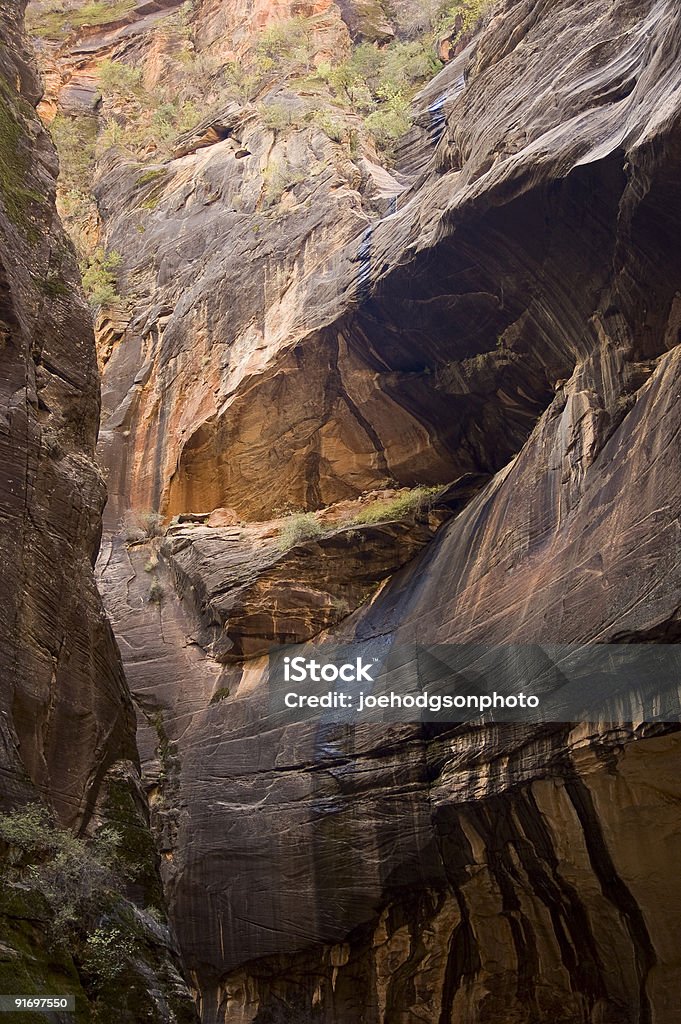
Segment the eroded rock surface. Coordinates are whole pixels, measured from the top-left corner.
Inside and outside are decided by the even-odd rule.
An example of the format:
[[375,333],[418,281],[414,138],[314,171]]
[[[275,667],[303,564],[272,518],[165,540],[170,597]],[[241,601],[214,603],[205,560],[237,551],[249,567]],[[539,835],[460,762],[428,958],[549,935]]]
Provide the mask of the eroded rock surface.
[[[173,917],[209,1023],[450,1024],[675,1024],[680,935],[678,734],[641,724],[546,728],[283,725],[269,709],[265,660],[251,638],[328,636],[390,641],[676,642],[679,638],[679,184],[681,18],[673,0],[557,1],[506,0],[477,37],[423,90],[395,167],[380,167],[375,153],[349,150],[312,123],[276,127],[258,102],[228,103],[180,140],[174,154],[150,166],[119,152],[99,162],[96,188],[105,244],[123,254],[126,307],[108,309],[100,324],[105,416],[101,448],[112,491],[111,528],[129,506],[186,519],[164,540],[126,546],[120,536],[108,537],[99,572],[140,714],[142,754]],[[317,511],[377,488],[444,483],[466,475],[475,482],[456,505],[457,516],[418,554],[418,533],[401,530],[413,557],[397,571],[374,536],[371,553],[392,575],[371,600],[337,625],[328,616],[332,552],[313,542],[282,557],[264,524],[285,506]],[[191,28],[200,50],[247,62],[251,46],[240,3],[197,5]],[[319,55],[368,30],[372,4],[308,4]],[[159,38],[137,29],[129,52],[158,70]],[[299,8],[259,4],[253,15],[257,30]],[[342,535],[344,565],[366,568],[359,539]],[[287,110],[299,101],[294,88],[281,88],[275,100]],[[214,509],[232,510],[191,527]]]
[[[38,84],[17,28],[19,4],[5,14],[3,28],[7,42],[2,57],[2,169],[0,181],[2,208],[2,412],[1,499],[5,526],[2,537],[2,631],[4,766],[10,781],[4,796],[11,801],[36,789],[49,799],[65,823],[80,825],[92,812],[103,774],[116,760],[135,760],[131,705],[124,684],[120,660],[91,575],[105,493],[94,460],[99,400],[93,336],[85,303],[78,296],[74,257],[53,210],[56,159],[49,139],[41,129],[32,106],[38,99]],[[72,743],[73,759],[63,758],[64,742]]]
[[[163,917],[157,864],[140,784],[134,712],[117,647],[94,582],[93,567],[99,543],[105,491],[94,457],[99,411],[99,387],[92,321],[82,295],[73,252],[54,209],[57,164],[53,146],[34,111],[41,90],[21,30],[22,3],[8,2],[0,14],[0,514],[3,523],[0,541],[0,676],[3,684],[0,699],[0,807],[4,814],[38,800],[50,809],[59,825],[80,832],[106,823],[121,831],[135,884],[130,886],[128,912],[138,917],[138,962],[110,1007],[119,1020],[192,1021],[194,1014],[175,945]],[[31,884],[15,883],[6,866],[17,863],[17,852],[2,833],[1,990],[41,995],[69,992],[77,997],[77,1021],[88,1021],[96,1011],[97,987],[63,938],[54,938],[54,917],[65,908],[41,900]],[[156,904],[158,917],[154,922],[142,908]],[[24,836],[25,849],[40,836]]]
[[[134,314],[122,331],[113,324],[104,377],[106,458],[113,497],[172,514],[228,505],[246,519],[264,519],[286,502],[314,509],[380,486],[440,483],[468,471],[498,471],[522,445],[557,384],[600,342],[597,314],[616,262],[633,258],[639,242],[629,237],[627,208],[646,176],[642,130],[667,107],[664,68],[674,53],[671,30],[651,59],[647,32],[662,33],[657,17],[632,10],[594,11],[596,42],[585,66],[603,78],[603,96],[579,87],[582,23],[571,7],[559,13],[560,60],[542,43],[545,21],[516,4],[499,14],[477,47],[471,47],[429,87],[404,159],[417,178],[379,178],[367,157],[353,155],[314,126],[271,130],[254,107],[241,106],[214,117],[213,144],[205,129],[196,149],[161,165],[156,178],[125,160],[103,168],[98,196],[109,247],[126,254],[126,288],[137,296]],[[662,235],[655,307],[667,305]],[[417,174],[414,146],[432,161]]]
[[283,551],[281,539],[269,523],[264,528],[173,528],[161,550],[174,576],[175,589],[190,607],[194,606],[201,622],[199,641],[217,662],[240,661],[266,654],[274,644],[305,642],[338,623],[371,597],[379,586],[430,541],[441,518],[425,516],[370,524],[330,525],[327,533],[294,539]]

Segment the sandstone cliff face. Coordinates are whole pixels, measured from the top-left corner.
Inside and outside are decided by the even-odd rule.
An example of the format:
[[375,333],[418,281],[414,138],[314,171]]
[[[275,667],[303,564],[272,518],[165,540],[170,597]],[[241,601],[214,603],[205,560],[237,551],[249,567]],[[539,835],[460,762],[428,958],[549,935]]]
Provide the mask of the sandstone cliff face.
[[[99,543],[105,492],[94,458],[99,414],[99,385],[91,318],[81,292],[72,246],[66,238],[53,206],[57,164],[53,146],[33,110],[40,96],[37,76],[20,30],[23,4],[9,3],[0,16],[0,512],[4,524],[0,541],[0,673],[2,680],[0,731],[1,810],[6,813],[38,800],[52,811],[58,824],[77,832],[107,824],[125,835],[126,855],[136,880],[130,891],[141,907],[159,902],[158,871],[140,786],[132,704],[124,678],[120,656],[94,582],[93,567]],[[78,996],[77,1020],[104,1019],[138,1020],[142,1013],[157,1021],[192,1020],[191,1002],[177,967],[177,953],[167,928],[128,901],[128,912],[138,914],[139,965],[132,970],[127,991],[110,996],[110,1011],[97,1006],[97,990],[72,945],[54,937],[53,922],[64,907],[44,902],[28,883],[12,880],[18,851],[2,831],[1,990],[40,994],[70,992]],[[103,906],[93,910],[92,929],[117,910]],[[24,852],[42,837],[24,834],[18,845]],[[135,991],[143,978],[144,992]]]
[[[85,302],[77,297],[74,258],[54,213],[53,200],[56,159],[47,135],[41,131],[32,107],[38,97],[38,85],[17,34],[16,10],[5,14],[5,37],[17,47],[17,58],[3,48],[2,121],[2,296],[3,358],[2,503],[6,526],[2,539],[2,643],[5,767],[14,779],[10,800],[26,793],[29,786],[45,793],[66,823],[81,824],[91,814],[101,782],[94,772],[105,772],[117,759],[133,760],[132,709],[125,690],[120,661],[91,576],[105,491],[93,462],[99,404],[97,372],[92,333]],[[72,762],[62,756],[64,742],[76,745]]]
[[[555,65],[553,54],[536,54],[531,62],[516,50],[504,57],[504,78],[497,83],[509,25],[500,13],[485,45],[456,59],[424,99],[419,149],[433,160],[410,185],[332,140],[318,127],[269,128],[256,107],[225,108],[181,147],[182,156],[146,170],[121,157],[104,167],[96,189],[108,248],[126,254],[123,292],[134,297],[131,310],[105,330],[104,434],[114,502],[174,513],[233,506],[244,519],[266,519],[283,506],[317,508],[376,487],[441,483],[469,471],[496,471],[518,450],[561,379],[598,343],[594,313],[610,272],[603,253],[615,260],[627,241],[615,234],[617,204],[627,188],[619,153],[646,120],[645,105],[663,101],[653,85],[635,88],[638,63],[629,51],[617,61],[634,23],[628,14],[612,38],[606,25],[595,56],[611,90],[595,107],[588,88],[576,88],[572,76],[585,73],[569,58],[549,91],[532,92]],[[570,54],[580,27],[566,14],[564,45]],[[498,89],[493,122],[482,133],[490,88]],[[587,198],[594,201],[586,246],[580,221]],[[513,15],[526,38],[532,27],[516,5]],[[445,116],[451,129],[438,142]]]
[[[140,715],[140,746],[172,913],[207,1022],[412,1024],[425,1020],[479,1024],[671,1024],[675,1021],[681,911],[678,734],[649,726],[391,728],[284,725],[269,713],[263,650],[269,642],[323,635],[375,641],[677,642],[679,638],[679,194],[681,18],[672,0],[507,1],[479,34],[417,97],[414,123],[388,170],[370,148],[336,143],[314,123],[273,125],[259,98],[223,105],[151,166],[120,152],[100,159],[95,189],[106,246],[125,255],[120,289],[128,304],[106,308],[99,325],[105,416],[101,448],[113,499],[99,575]],[[369,490],[461,480],[454,515],[419,554],[423,524],[407,516],[347,539],[347,527],[281,551],[275,543],[282,511],[350,503]],[[191,31],[198,50],[249,61],[243,5],[205,0],[194,8]],[[288,7],[315,20],[315,48],[350,44],[365,4]],[[125,541],[114,529],[128,507],[180,517],[163,539]],[[160,52],[158,37],[131,20],[130,42],[93,34],[92,49],[127,57]],[[348,544],[346,564],[372,567],[371,593],[350,593],[333,566],[334,544]],[[255,28],[287,13],[283,5],[255,5]],[[301,99],[289,82],[274,94],[284,108]],[[211,527],[209,512],[230,509]]]

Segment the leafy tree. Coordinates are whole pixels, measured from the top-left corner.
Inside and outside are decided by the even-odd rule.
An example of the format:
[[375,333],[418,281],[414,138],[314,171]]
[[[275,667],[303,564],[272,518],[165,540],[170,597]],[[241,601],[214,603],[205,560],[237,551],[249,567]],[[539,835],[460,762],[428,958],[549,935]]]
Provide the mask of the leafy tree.
[[458,30],[458,37],[473,28],[486,12],[490,5],[490,0],[458,0],[458,2],[445,4],[441,7],[435,20],[435,29],[440,34],[454,30]]
[[256,47],[256,54],[261,60],[261,66],[265,69],[282,71],[287,75],[293,70],[307,71],[311,69],[314,55],[314,49],[310,19],[299,16],[272,25],[263,32]]

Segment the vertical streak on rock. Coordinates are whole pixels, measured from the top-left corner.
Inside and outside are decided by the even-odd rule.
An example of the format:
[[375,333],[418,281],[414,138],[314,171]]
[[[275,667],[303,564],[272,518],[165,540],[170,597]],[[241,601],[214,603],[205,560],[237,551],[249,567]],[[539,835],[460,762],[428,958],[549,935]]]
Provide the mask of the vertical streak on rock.
[[602,967],[585,908],[576,890],[558,872],[558,862],[547,824],[538,808],[531,789],[524,789],[515,804],[515,814],[521,826],[527,842],[518,844],[518,853],[534,890],[549,909],[552,924],[563,962],[575,991],[583,993],[589,1006],[607,995],[602,979]]
[[438,849],[447,879],[459,907],[461,920],[452,933],[449,945],[441,1001],[439,1024],[450,1024],[456,995],[465,981],[474,979],[482,964],[479,950],[462,887],[468,877],[467,866],[473,859],[472,849],[455,811],[450,808],[441,808],[434,821],[434,826]]
[[388,476],[388,466],[385,454],[385,447],[376,430],[364,415],[352,399],[343,383],[340,365],[340,342],[337,336],[330,349],[331,355],[331,363],[330,384],[337,395],[341,397],[351,415],[370,440],[372,444],[378,473],[384,473]]
[[566,790],[581,824],[591,864],[604,895],[622,915],[634,949],[640,998],[639,1024],[652,1024],[652,1010],[646,988],[648,975],[656,963],[656,954],[641,910],[626,884],[617,872],[607,846],[601,825],[588,788],[582,779],[575,776],[565,782]]
[[451,1024],[455,995],[467,978],[473,978],[480,969],[481,963],[465,902],[459,893],[457,896],[463,920],[453,931],[448,949],[445,976],[441,997],[441,1009],[438,1024]]

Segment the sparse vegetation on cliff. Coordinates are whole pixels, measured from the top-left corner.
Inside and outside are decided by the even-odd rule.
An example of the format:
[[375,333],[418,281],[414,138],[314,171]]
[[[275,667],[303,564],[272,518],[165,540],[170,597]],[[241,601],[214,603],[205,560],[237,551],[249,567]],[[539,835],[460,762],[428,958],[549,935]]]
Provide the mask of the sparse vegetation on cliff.
[[162,536],[164,531],[164,518],[160,513],[149,510],[135,510],[129,509],[124,513],[121,525],[121,531],[127,543],[138,543],[153,538]]
[[46,809],[36,803],[0,817],[0,839],[6,846],[4,874],[7,881],[27,884],[43,897],[51,911],[51,926],[55,939],[63,939],[75,925],[102,905],[103,899],[117,891],[124,873],[118,854],[121,838],[115,830],[107,827],[101,828],[89,843],[67,830],[57,828]]
[[314,18],[302,16],[296,17],[272,24],[262,32],[256,45],[256,55],[259,59],[259,70],[263,72],[272,71],[289,78],[294,73],[305,73],[312,69],[315,53],[313,29]]
[[334,530],[344,527],[357,527],[422,515],[428,511],[435,497],[442,492],[444,488],[440,485],[431,487],[421,486],[402,491],[392,498],[375,500],[354,514],[325,522],[320,521],[314,512],[297,512],[290,514],[281,527],[279,535],[279,546],[283,551],[308,540],[322,539]]
[[121,99],[131,99],[139,95],[142,88],[142,74],[141,69],[132,67],[119,61],[107,59],[100,65],[98,74],[100,86],[103,92]]
[[330,89],[333,104],[327,112],[335,121],[335,141],[342,141],[345,136],[341,128],[343,117],[361,115],[366,130],[385,154],[390,155],[396,140],[406,133],[412,122],[410,106],[414,93],[432,77],[443,65],[436,56],[429,36],[410,41],[395,41],[380,47],[370,43],[362,43],[354,47],[347,56],[334,62],[322,62],[308,75],[310,83],[322,83]]
[[144,87],[139,69],[109,60],[103,62],[99,71],[99,81],[105,105],[105,112],[115,108],[116,116],[107,116],[97,142],[97,153],[103,154],[113,147],[120,147],[139,155],[152,150],[159,156],[170,156],[173,145],[178,136],[194,127],[206,112],[198,106],[208,83],[197,81],[190,71],[190,63],[182,61],[178,56],[174,82],[170,77],[167,85],[159,84],[154,92]]
[[58,153],[60,165],[60,186],[58,192],[58,209],[81,260],[86,261],[91,257],[97,234],[98,212],[90,185],[95,165],[95,149],[98,126],[97,118],[93,115],[73,116],[58,113],[50,125],[50,131]]
[[325,534],[325,529],[312,512],[307,513],[296,513],[290,516],[282,525],[279,536],[279,547],[283,550],[287,550],[297,544],[310,540],[321,539]]
[[28,162],[21,145],[22,135],[19,116],[15,108],[4,80],[0,76],[0,196],[8,215],[15,225],[26,232],[31,232],[31,206],[44,202],[45,197],[33,189],[25,187],[25,179],[28,169]]
[[[149,971],[156,971],[170,1003],[177,1004],[178,1021],[193,1019],[174,991],[174,978],[168,977],[159,957],[165,955],[158,935],[166,926],[158,889],[147,891],[152,902],[143,910],[134,906],[125,894],[129,885],[145,885],[144,871],[156,861],[149,830],[131,827],[137,811],[125,803],[119,804],[115,783],[109,795],[111,815],[122,827],[101,826],[90,840],[58,826],[44,805],[34,804],[0,815],[0,939],[4,953],[0,963],[0,984],[5,992],[19,984],[23,993],[78,993],[75,1021],[109,1022],[126,1013],[160,1023],[153,995],[149,991]],[[117,988],[125,975],[124,995]]]
[[48,0],[48,2],[31,5],[27,13],[26,22],[28,30],[34,35],[42,38],[60,40],[72,32],[87,26],[94,26],[114,22],[129,13],[135,6],[135,0],[88,0],[84,3],[77,0]]
[[137,948],[134,939],[119,928],[114,926],[97,927],[87,938],[83,954],[83,966],[89,975],[104,981],[110,981],[120,976],[126,969],[129,962],[135,955]]
[[491,5],[491,0],[426,0],[392,0],[391,10],[400,34],[407,38],[415,38],[425,35],[440,37],[453,30],[459,35],[473,27]]
[[474,28],[476,24],[484,15],[490,7],[491,0],[458,0],[454,3],[442,4],[434,21],[434,27],[437,33],[441,35],[453,32],[455,39]]
[[417,487],[407,492],[400,494],[393,499],[374,502],[356,515],[351,518],[351,525],[357,525],[370,524],[387,521],[393,519],[401,519],[427,511],[435,496],[442,491],[442,485],[432,487]]
[[[227,61],[196,50],[192,30],[192,4],[186,3],[163,19],[163,27],[177,42],[165,55],[166,70],[154,87],[145,84],[142,68],[108,57],[99,64],[98,77],[103,99],[101,116],[56,117],[52,129],[62,162],[60,208],[83,259],[94,261],[88,280],[95,305],[114,301],[114,282],[101,280],[108,270],[91,252],[97,241],[97,212],[90,186],[95,156],[119,147],[143,160],[170,158],[179,137],[195,128],[210,110],[219,108],[231,100],[245,105],[260,97],[259,111],[266,126],[276,131],[315,125],[333,142],[346,147],[352,159],[361,153],[362,135],[390,160],[397,141],[412,125],[411,102],[414,95],[441,67],[434,42],[445,32],[468,32],[489,6],[488,0],[461,0],[455,3],[431,2],[422,6],[403,0],[390,12],[397,25],[397,38],[380,44],[365,41],[320,62],[320,17],[299,15],[269,25],[257,35],[249,53],[239,60]],[[33,34],[57,42],[74,30],[116,21],[134,9],[134,0],[122,0],[109,4],[93,0],[51,0],[30,8],[28,25]],[[293,91],[308,92],[298,104],[266,98],[284,82]],[[275,187],[266,182],[267,204],[277,205],[287,188],[276,174]],[[159,191],[144,197],[139,210],[154,211],[160,203]]]
[[266,168],[264,179],[264,195],[267,206],[276,206],[281,200],[285,193],[304,181],[305,176],[302,170],[295,168],[287,161],[275,161]]
[[117,272],[121,265],[123,259],[115,249],[107,253],[99,246],[90,257],[85,260],[81,267],[83,288],[90,302],[93,307],[109,306],[121,300],[117,290]]

